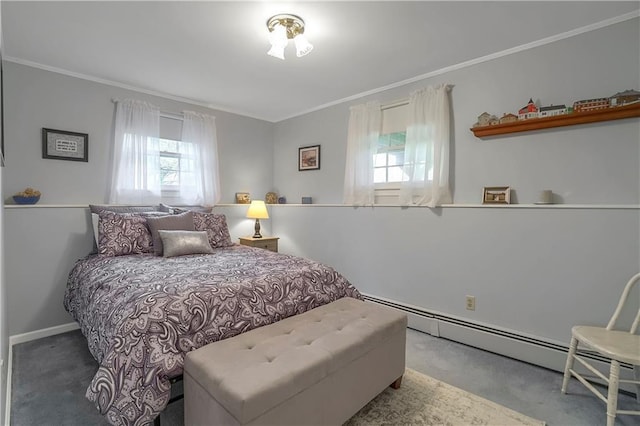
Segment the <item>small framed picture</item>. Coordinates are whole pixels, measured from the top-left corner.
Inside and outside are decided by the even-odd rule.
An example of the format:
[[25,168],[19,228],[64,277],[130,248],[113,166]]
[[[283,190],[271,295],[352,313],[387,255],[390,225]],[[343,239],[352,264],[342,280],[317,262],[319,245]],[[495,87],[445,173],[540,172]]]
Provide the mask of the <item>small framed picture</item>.
[[237,192],[236,195],[236,203],[239,204],[250,204],[250,194],[246,192]]
[[42,131],[42,158],[49,159],[53,159],[88,162],[88,134],[43,128]]
[[483,192],[483,204],[510,204],[510,195],[511,189],[507,186],[502,187],[484,187]]
[[298,164],[299,162],[298,169],[299,171],[314,170],[320,169],[320,145],[315,145],[313,146],[301,147],[299,149]]

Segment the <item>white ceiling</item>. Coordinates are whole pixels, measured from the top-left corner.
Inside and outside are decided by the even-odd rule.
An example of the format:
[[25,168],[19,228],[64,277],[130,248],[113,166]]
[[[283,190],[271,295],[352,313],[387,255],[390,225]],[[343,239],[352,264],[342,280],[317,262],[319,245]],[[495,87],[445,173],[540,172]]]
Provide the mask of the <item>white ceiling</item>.
[[[165,1],[107,2],[32,2],[3,0],[1,4],[4,57],[9,60],[110,82],[215,108],[275,122],[371,91],[502,51],[571,32],[638,15],[640,1],[622,2],[480,2],[436,1],[320,2],[171,2]],[[277,13],[296,13],[306,21],[306,35],[316,48],[309,55],[297,59],[292,44],[287,48],[285,61],[265,55],[268,48],[266,20]]]

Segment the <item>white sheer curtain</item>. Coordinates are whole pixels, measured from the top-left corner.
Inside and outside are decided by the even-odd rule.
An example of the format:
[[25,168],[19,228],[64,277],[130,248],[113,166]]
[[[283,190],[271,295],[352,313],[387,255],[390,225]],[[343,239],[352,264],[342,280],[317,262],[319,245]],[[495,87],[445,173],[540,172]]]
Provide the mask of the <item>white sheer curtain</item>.
[[419,205],[433,207],[443,204],[452,202],[449,184],[450,109],[448,92],[449,85],[443,84],[412,92],[409,99],[409,122],[406,135],[404,165],[403,169],[405,177],[402,183],[399,197],[401,205]]
[[158,108],[145,102],[128,99],[116,102],[116,113],[114,139],[114,157],[112,179],[109,198],[109,204],[130,204],[145,205],[157,203],[161,200],[161,189],[159,167],[159,121],[160,113]]
[[351,107],[348,130],[346,163],[344,187],[344,203],[358,206],[373,205],[375,201],[374,180],[374,166],[373,162],[378,142],[381,124],[381,110],[379,102],[370,102]]
[[218,163],[217,135],[215,117],[208,115],[184,110],[184,117],[182,135],[182,141],[179,145],[180,159],[180,202],[189,205],[214,205],[219,201],[221,196]]

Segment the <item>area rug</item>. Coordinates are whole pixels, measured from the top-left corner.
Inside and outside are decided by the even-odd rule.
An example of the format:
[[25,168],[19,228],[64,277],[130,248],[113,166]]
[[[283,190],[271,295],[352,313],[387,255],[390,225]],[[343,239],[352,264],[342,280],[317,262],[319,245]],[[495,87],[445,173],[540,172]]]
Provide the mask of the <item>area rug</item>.
[[529,425],[544,426],[545,422],[537,420],[480,397],[407,368],[401,386],[398,390],[388,388],[363,408],[345,424],[345,426],[396,425],[448,425],[452,426],[465,425]]

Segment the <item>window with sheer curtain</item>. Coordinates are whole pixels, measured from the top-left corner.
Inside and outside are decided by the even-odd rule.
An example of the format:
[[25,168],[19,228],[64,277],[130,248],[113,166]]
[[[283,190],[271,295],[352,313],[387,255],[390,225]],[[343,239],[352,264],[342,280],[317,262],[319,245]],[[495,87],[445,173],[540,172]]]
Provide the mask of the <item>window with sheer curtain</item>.
[[450,109],[449,96],[450,85],[442,84],[437,86],[431,86],[411,93],[409,99],[409,114],[406,138],[403,171],[406,176],[402,183],[399,196],[400,205],[416,205],[433,207],[452,202],[452,198],[449,186]]
[[407,103],[383,108],[376,101],[351,107],[348,133],[344,193],[344,204],[363,205],[385,204],[416,205],[434,207],[452,201],[449,185],[449,143],[450,111],[448,95],[449,85],[439,85],[412,92]]
[[213,205],[219,201],[220,195],[215,117],[209,115],[186,111],[179,117],[160,113],[158,108],[148,103],[134,100],[116,101],[116,115],[113,174],[109,202],[116,204],[131,204],[144,205],[155,204],[161,201],[175,204],[192,205]]
[[371,205],[375,204],[374,163],[374,154],[377,148],[380,131],[381,115],[380,104],[376,102],[370,102],[366,104],[357,105],[350,108],[350,114],[348,131],[344,191],[344,203],[359,206]]

